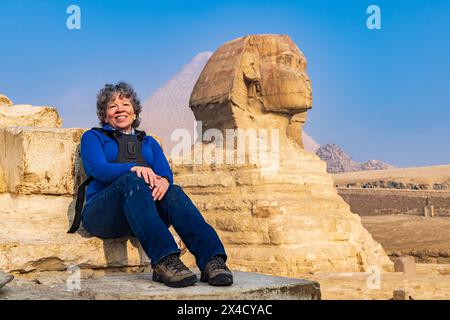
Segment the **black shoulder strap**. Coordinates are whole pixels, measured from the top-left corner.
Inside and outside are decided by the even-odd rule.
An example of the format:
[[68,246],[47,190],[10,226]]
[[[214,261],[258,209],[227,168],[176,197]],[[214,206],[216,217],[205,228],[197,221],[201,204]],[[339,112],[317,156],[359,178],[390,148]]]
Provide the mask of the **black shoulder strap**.
[[114,139],[115,137],[114,133],[115,131],[108,130],[101,128],[97,127],[93,127],[91,130],[97,131],[103,134],[108,136],[109,137]]
[[92,177],[88,177],[79,187],[77,191],[77,198],[75,208],[75,213],[73,222],[68,232],[69,233],[75,233],[78,229],[81,223],[82,211],[84,203],[85,195],[85,191],[87,186],[93,179]]
[[146,132],[145,131],[135,130],[135,134],[137,135],[138,139],[142,141],[145,137],[146,136]]
[[[106,135],[111,138],[116,139],[116,137],[122,135],[122,133],[118,131],[114,131],[108,130],[102,128],[96,127],[94,127],[91,129],[102,133]],[[145,138],[147,132],[138,130],[135,129],[135,133],[138,139],[141,141]]]

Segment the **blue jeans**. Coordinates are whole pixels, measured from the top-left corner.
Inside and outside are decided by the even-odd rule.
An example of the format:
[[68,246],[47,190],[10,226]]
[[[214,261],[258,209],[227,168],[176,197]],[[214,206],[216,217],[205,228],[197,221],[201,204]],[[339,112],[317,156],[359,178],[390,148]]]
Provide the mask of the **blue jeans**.
[[225,249],[215,230],[206,222],[199,211],[179,185],[171,185],[162,200],[153,201],[152,191],[143,178],[137,177],[136,173],[132,172],[123,175],[114,181],[106,188],[93,196],[86,204],[83,210],[82,219],[83,227],[90,233],[98,237],[107,239],[134,236],[138,238],[153,267],[164,257],[172,253],[180,253],[178,246],[168,228],[172,225],[190,252],[195,256],[197,265],[202,271],[213,256],[222,254],[226,260]]

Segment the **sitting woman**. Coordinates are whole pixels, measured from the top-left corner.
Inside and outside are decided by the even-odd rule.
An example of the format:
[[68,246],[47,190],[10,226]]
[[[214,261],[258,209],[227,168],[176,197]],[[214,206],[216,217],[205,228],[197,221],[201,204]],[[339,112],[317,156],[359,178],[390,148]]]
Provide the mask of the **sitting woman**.
[[[153,137],[145,135],[143,131],[136,130],[140,123],[139,116],[142,108],[135,92],[131,86],[123,82],[114,85],[108,84],[97,95],[97,112],[102,128],[94,128],[84,133],[81,140],[81,157],[86,173],[93,178],[87,189],[86,200],[81,217],[84,228],[91,234],[101,238],[116,238],[128,236],[134,236],[138,238],[153,267],[153,280],[160,282],[172,287],[181,287],[193,285],[198,279],[183,263],[179,258],[180,250],[168,228],[172,225],[190,252],[195,256],[197,265],[201,271],[201,281],[207,282],[211,285],[231,285],[233,281],[232,273],[225,264],[227,257],[224,247],[216,232],[204,219],[199,211],[179,185],[173,184],[173,176],[167,160],[159,144]],[[124,144],[117,142],[123,138],[132,138],[137,135],[136,143],[127,142]],[[137,152],[139,160],[126,160],[129,152]]]

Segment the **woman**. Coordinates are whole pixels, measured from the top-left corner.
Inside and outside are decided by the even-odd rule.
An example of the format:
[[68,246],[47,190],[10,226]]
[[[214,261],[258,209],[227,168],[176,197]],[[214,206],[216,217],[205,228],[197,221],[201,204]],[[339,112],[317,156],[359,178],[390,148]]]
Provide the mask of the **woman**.
[[[201,272],[201,280],[213,285],[231,285],[233,281],[232,273],[225,264],[227,257],[223,245],[214,229],[204,220],[201,214],[180,186],[173,184],[172,172],[159,144],[155,139],[136,129],[140,124],[139,115],[142,108],[135,92],[131,86],[123,82],[114,85],[108,84],[97,94],[97,114],[103,129],[92,129],[84,133],[81,140],[81,156],[85,170],[93,179],[87,188],[86,201],[82,215],[83,226],[89,233],[102,238],[116,238],[128,236],[134,236],[138,238],[144,250],[150,259],[153,269],[153,280],[160,282],[172,287],[182,287],[193,285],[198,278],[179,259],[180,251],[168,228],[172,225],[189,250],[196,258],[196,262]],[[126,143],[119,142],[119,138],[132,138],[141,135],[141,141],[128,139]],[[132,152],[139,153],[137,157],[126,158]]]

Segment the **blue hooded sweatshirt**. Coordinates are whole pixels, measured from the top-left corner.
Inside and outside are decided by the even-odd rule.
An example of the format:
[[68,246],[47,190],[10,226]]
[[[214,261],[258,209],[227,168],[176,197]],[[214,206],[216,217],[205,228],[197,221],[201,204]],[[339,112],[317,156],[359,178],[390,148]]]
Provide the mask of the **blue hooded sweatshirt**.
[[[133,163],[113,163],[118,155],[118,143],[113,139],[100,132],[91,129],[85,132],[81,139],[81,156],[85,172],[90,176],[94,178],[88,186],[86,193],[86,203],[97,193],[110,185],[113,181],[129,171],[134,166],[139,166],[139,164]],[[173,184],[173,175],[167,160],[158,142],[153,137],[146,135],[142,142],[142,151],[143,159],[147,164],[157,175],[168,177],[170,186]],[[115,130],[106,123],[102,129],[113,131]]]

